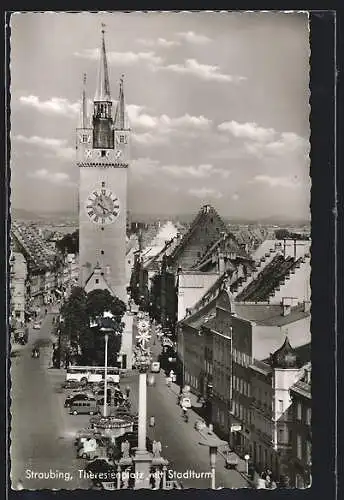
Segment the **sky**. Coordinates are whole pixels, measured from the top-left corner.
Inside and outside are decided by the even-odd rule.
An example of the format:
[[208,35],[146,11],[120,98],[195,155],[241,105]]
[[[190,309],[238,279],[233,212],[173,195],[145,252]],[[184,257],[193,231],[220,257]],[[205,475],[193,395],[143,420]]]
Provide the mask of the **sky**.
[[208,202],[222,215],[252,219],[278,216],[309,218],[310,187],[309,168],[309,46],[308,17],[306,13],[207,13],[56,13],[15,13],[11,19],[11,202],[13,207],[35,211],[77,211],[78,173],[75,158],[75,130],[78,124],[83,73],[87,73],[87,88],[90,110],[95,95],[102,22],[105,26],[112,99],[117,99],[120,76],[124,74],[124,90],[131,130],[131,164],[129,168],[128,207],[132,213],[159,214],[192,214]]

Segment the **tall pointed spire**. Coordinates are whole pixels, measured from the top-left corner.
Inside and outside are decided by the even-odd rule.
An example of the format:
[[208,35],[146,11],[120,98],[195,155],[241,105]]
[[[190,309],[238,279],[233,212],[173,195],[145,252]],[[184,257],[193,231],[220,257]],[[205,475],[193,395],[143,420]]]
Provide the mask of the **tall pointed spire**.
[[83,77],[83,85],[82,98],[80,116],[80,128],[84,129],[88,128],[88,117],[87,108],[86,87],[86,74],[84,74]]
[[98,81],[95,98],[95,101],[100,102],[107,102],[111,101],[111,96],[110,89],[108,68],[106,51],[105,44],[105,24],[102,23],[102,31],[101,29],[102,36],[102,40],[100,58],[99,64]]
[[120,81],[120,87],[118,100],[115,114],[114,123],[114,129],[117,130],[125,130],[129,129],[129,126],[127,118],[125,106],[124,91],[124,75],[122,74]]

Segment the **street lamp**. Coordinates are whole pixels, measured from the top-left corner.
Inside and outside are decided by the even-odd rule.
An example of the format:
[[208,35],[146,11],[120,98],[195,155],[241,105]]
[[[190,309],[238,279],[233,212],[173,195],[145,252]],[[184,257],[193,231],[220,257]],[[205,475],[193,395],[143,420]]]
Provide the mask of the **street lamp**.
[[113,330],[112,328],[100,327],[100,331],[104,333],[105,342],[104,359],[104,397],[103,416],[106,417],[107,415],[107,382],[108,360],[108,345],[109,333],[114,331]]
[[245,454],[244,459],[245,459],[246,467],[246,474],[248,477],[249,469],[249,464],[250,456],[249,454]]
[[209,448],[209,453],[211,472],[211,489],[216,489],[216,482],[215,478],[216,468],[216,461],[218,448],[227,444],[227,442],[219,439],[213,432],[209,431],[205,434],[201,433],[203,439],[198,443]]

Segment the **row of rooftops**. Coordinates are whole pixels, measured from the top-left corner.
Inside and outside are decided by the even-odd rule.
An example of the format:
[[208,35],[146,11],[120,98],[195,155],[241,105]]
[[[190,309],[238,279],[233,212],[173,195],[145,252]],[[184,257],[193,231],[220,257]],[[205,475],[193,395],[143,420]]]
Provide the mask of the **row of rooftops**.
[[11,236],[17,243],[23,252],[29,265],[34,268],[43,270],[50,268],[53,264],[55,257],[55,251],[41,238],[37,229],[31,226],[12,220],[11,223]]

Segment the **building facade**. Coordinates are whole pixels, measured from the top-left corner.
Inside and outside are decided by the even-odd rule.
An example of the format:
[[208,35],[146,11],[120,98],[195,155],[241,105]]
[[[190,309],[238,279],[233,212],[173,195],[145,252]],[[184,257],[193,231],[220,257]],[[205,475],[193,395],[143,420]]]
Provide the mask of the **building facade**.
[[10,297],[11,319],[13,319],[15,324],[22,328],[24,327],[25,321],[26,300],[27,298],[26,290],[28,273],[27,268],[27,263],[25,258],[20,252],[12,252],[10,260]]
[[289,463],[290,485],[299,488],[305,488],[310,486],[312,481],[312,421],[312,407],[311,384],[311,365],[309,362],[304,371],[303,376],[291,387],[290,392],[292,403],[292,416],[290,426],[290,431],[292,435],[291,444],[291,457]]
[[127,119],[124,100],[123,79],[121,80],[117,108],[113,119],[113,114],[106,52],[105,48],[104,31],[102,31],[102,38],[98,85],[93,104],[93,114],[90,122],[87,115],[86,92],[84,87],[82,102],[81,122],[77,132],[76,146],[78,167],[80,172],[79,189],[79,244],[80,266],[80,285],[86,287],[95,269],[100,267],[102,280],[93,280],[93,286],[100,288],[109,287],[118,298],[127,301],[126,252],[127,194],[127,174],[130,161],[129,147],[130,131]]

